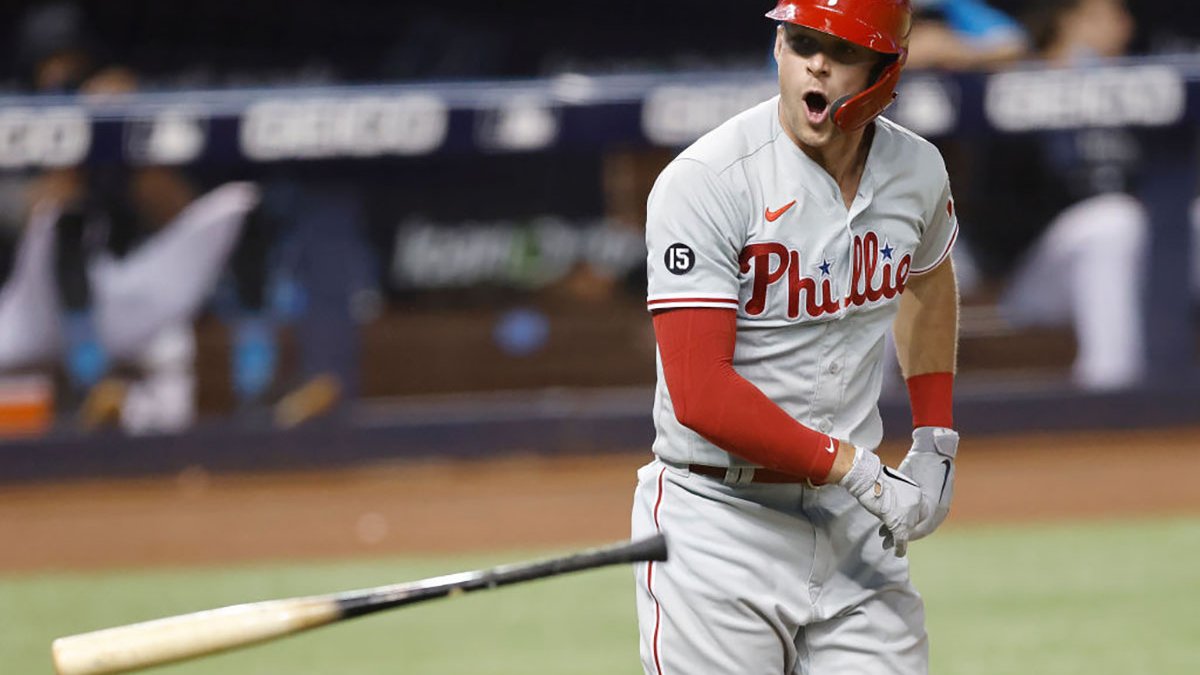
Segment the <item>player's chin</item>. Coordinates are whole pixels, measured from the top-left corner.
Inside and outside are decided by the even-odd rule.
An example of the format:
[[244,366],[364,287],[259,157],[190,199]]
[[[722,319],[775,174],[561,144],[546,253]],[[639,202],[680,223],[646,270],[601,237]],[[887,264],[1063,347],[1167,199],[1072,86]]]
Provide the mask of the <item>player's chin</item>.
[[819,124],[814,125],[807,120],[802,118],[798,122],[796,127],[798,139],[807,146],[818,148],[823,147],[831,141],[834,135],[835,130],[831,122],[827,120]]

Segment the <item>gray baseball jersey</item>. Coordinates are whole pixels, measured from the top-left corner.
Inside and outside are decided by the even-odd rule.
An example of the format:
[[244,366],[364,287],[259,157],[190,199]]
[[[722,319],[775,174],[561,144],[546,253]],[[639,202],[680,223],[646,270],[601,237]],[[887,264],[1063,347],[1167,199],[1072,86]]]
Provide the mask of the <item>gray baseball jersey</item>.
[[[875,448],[883,433],[878,411],[884,341],[908,278],[935,269],[949,254],[958,231],[944,162],[932,145],[885,119],[879,118],[858,193],[848,210],[836,181],[782,132],[775,98],[738,115],[691,146],[663,171],[649,199],[647,228],[649,274],[648,307],[652,310],[688,307],[729,308],[738,313],[734,368],[800,423],[863,447]],[[635,537],[663,530],[670,537],[671,561],[636,565],[642,662],[647,674],[925,673],[929,664],[923,605],[908,576],[908,562],[882,549],[878,521],[841,487],[745,483],[751,472],[733,471],[725,482],[692,472],[688,464],[741,467],[750,463],[720,449],[676,421],[660,358],[654,410],[656,460],[640,470],[631,523]]]
[[[647,220],[648,308],[720,307],[738,310],[734,368],[802,424],[862,447],[877,447],[883,432],[876,405],[881,387],[884,338],[897,309],[895,301],[910,276],[930,271],[946,258],[958,233],[945,166],[938,151],[922,138],[880,117],[856,199],[848,211],[836,181],[784,135],[777,116],[778,97],[738,115],[691,146],[664,170],[650,195]],[[659,362],[654,416],[657,435],[653,452],[670,461],[724,466],[748,464],[719,449],[676,421]]]

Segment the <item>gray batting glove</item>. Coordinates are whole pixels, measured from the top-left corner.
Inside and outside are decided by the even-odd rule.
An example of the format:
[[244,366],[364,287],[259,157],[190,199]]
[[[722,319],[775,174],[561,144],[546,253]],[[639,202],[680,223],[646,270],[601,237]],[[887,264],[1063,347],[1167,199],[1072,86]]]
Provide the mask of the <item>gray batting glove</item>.
[[927,518],[932,509],[931,504],[925,499],[919,485],[910,478],[884,465],[873,452],[856,447],[854,462],[851,468],[839,483],[857,499],[863,507],[884,522],[879,531],[884,538],[883,549],[891,549],[894,545],[896,557],[904,557],[915,525]]
[[918,540],[933,533],[949,514],[954,491],[955,465],[959,436],[954,430],[940,427],[919,427],[912,432],[913,444],[908,454],[899,466],[899,471],[913,478],[920,486],[927,501],[934,506],[930,515],[920,521],[912,531],[911,540]]

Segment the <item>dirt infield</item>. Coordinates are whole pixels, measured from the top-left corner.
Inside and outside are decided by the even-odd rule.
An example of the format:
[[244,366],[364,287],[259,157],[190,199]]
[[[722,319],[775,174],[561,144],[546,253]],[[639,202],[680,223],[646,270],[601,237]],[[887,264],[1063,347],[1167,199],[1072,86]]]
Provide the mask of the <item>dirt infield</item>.
[[[218,563],[410,553],[436,553],[591,544],[626,537],[635,469],[650,458],[647,451],[590,457],[518,457],[476,462],[407,463],[322,473],[214,476],[195,469],[170,479],[18,486],[0,488],[0,570],[15,571]],[[948,527],[966,527],[979,522],[1200,513],[1200,492],[1187,485],[1172,489],[1170,476],[1200,476],[1200,427],[1167,431],[968,438],[961,454],[955,509]],[[889,444],[883,453],[894,463],[905,448]]]

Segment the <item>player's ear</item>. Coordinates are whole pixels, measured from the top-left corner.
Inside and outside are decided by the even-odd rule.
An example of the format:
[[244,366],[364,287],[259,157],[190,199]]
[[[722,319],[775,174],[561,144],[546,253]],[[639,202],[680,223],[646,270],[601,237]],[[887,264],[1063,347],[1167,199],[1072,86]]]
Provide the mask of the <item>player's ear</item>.
[[776,38],[774,46],[774,57],[777,63],[778,64],[782,56],[782,50],[784,49],[786,41],[786,32],[783,24],[781,23],[777,25]]

